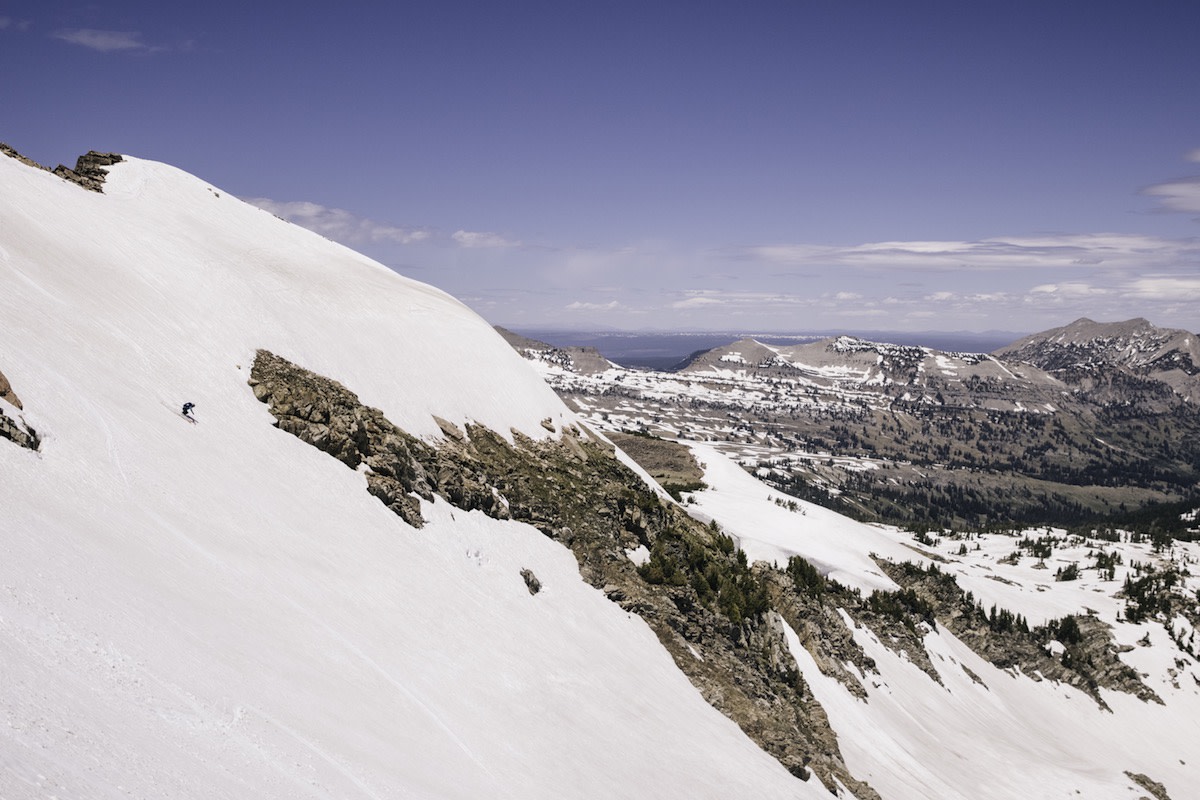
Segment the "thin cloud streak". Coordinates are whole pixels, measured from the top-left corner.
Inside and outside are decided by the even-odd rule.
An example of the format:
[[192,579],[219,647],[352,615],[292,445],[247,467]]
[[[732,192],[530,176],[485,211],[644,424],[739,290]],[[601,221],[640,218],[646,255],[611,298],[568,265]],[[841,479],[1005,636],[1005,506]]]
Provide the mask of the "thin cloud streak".
[[413,226],[401,226],[360,217],[344,209],[334,208],[307,201],[277,201],[269,198],[247,197],[245,201],[281,218],[349,246],[392,244],[404,245],[431,244],[453,245],[461,248],[477,250],[499,249],[504,250],[524,247],[523,243],[492,232],[476,232],[459,229],[448,235],[429,228]]
[[1161,210],[1186,213],[1200,213],[1200,176],[1194,176],[1154,185],[1144,189],[1141,193],[1159,199]]
[[580,310],[595,311],[614,311],[622,305],[617,301],[613,300],[606,303],[598,303],[579,301],[575,301],[565,306],[566,309],[574,311]]
[[462,230],[458,230],[451,235],[451,239],[462,247],[473,248],[499,248],[503,249],[523,246],[520,241],[511,240],[492,232],[473,232]]
[[[797,244],[751,246],[743,251],[748,258],[777,264],[920,271],[1043,269],[1105,266],[1111,268],[1138,268],[1168,266],[1200,255],[1200,247],[1195,240],[1173,240],[1135,234],[1102,233],[1033,236],[975,241],[901,241],[870,243],[840,247]],[[1197,184],[1197,210],[1200,211],[1200,188]]]
[[243,198],[246,202],[328,238],[349,245],[389,242],[400,244],[412,244],[428,240],[432,234],[425,229],[396,226],[359,217],[346,210],[328,207],[305,201],[276,201],[266,198]]
[[88,29],[70,29],[55,32],[52,36],[57,39],[103,53],[138,51],[148,52],[163,49],[152,47],[141,41],[141,33],[133,31],[119,31]]

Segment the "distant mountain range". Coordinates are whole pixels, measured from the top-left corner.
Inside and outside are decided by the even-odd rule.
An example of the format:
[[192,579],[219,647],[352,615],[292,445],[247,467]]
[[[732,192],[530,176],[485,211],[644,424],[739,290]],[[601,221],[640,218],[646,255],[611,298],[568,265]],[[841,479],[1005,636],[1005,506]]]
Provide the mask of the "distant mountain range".
[[861,516],[907,523],[960,525],[1078,521],[1193,496],[1200,474],[1200,378],[1196,335],[1183,331],[1157,328],[1144,320],[1103,324],[1083,319],[1064,327],[1026,337],[989,354],[945,351],[842,336],[783,346],[746,338],[697,353],[669,371],[630,370],[613,364],[589,348],[558,348],[542,343],[517,345],[526,356],[537,361],[558,393],[610,428],[642,430],[670,437],[713,441],[743,461],[763,466],[779,486]]
[[837,335],[848,334],[862,339],[951,351],[990,351],[1015,340],[1024,334],[998,331],[976,332],[946,332],[940,331],[906,332],[870,331],[810,332],[711,331],[705,332],[683,331],[676,332],[600,330],[596,331],[543,329],[519,327],[519,335],[559,347],[593,347],[607,358],[626,367],[665,370],[673,369],[690,356],[744,338],[751,338],[769,345],[786,345],[818,341]]

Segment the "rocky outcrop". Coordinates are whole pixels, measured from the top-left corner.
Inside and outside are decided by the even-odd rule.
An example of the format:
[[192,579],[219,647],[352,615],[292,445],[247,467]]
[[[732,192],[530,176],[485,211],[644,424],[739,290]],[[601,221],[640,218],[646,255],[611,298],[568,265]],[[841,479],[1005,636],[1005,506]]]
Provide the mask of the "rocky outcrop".
[[0,143],[0,153],[6,156],[14,159],[28,166],[47,171],[50,171],[43,166],[23,155],[10,146],[4,143]]
[[0,143],[0,154],[13,158],[28,166],[47,171],[91,191],[102,192],[108,170],[103,168],[124,160],[120,154],[90,151],[78,158],[74,170],[60,164],[52,170],[24,156],[8,145]]
[[40,445],[40,438],[35,430],[26,424],[22,418],[16,413],[23,409],[23,405],[11,386],[7,378],[0,371],[0,438],[7,439],[20,446],[36,451]]
[[[771,608],[771,594],[781,598],[795,591],[782,581],[773,588],[716,527],[703,525],[663,500],[616,458],[611,446],[572,426],[555,438],[536,441],[515,432],[511,441],[486,428],[438,421],[447,438],[434,442],[422,441],[395,427],[377,410],[363,406],[349,389],[266,351],[258,351],[249,382],[256,397],[267,405],[278,426],[364,474],[367,490],[412,526],[422,526],[421,501],[437,494],[460,508],[526,522],[574,551],[582,578],[623,608],[642,617],[704,698],[800,779],[816,773],[827,787],[843,784],[861,800],[879,796],[849,773],[824,710],[813,698],[788,649],[779,613]],[[643,546],[652,553],[647,563],[636,567],[625,552]],[[788,605],[786,613],[796,620],[800,612]]]
[[1119,649],[1113,640],[1111,626],[1092,615],[1071,615],[1031,629],[1023,619],[1003,610],[987,612],[959,587],[954,577],[941,571],[934,565],[927,569],[907,562],[898,564],[876,559],[890,577],[929,608],[933,617],[979,655],[1001,669],[1017,670],[1036,679],[1040,677],[1072,685],[1086,693],[1103,708],[1109,708],[1098,691],[1100,687],[1131,694],[1147,701],[1163,702],[1142,680],[1137,672],[1118,658]]
[[525,568],[519,572],[526,585],[531,595],[535,595],[540,592],[542,585],[540,581],[531,570]]
[[1124,774],[1132,781],[1151,795],[1156,800],[1171,800],[1164,785],[1153,780],[1144,774],[1140,773],[1136,773],[1126,770]]
[[9,381],[1,371],[0,374],[0,398],[18,409],[23,409],[21,402],[16,394],[13,390]]
[[104,167],[110,166],[123,160],[121,155],[114,153],[102,153],[95,151],[91,151],[79,157],[73,170],[60,164],[53,170],[54,174],[91,191],[102,192],[104,183],[108,172]]

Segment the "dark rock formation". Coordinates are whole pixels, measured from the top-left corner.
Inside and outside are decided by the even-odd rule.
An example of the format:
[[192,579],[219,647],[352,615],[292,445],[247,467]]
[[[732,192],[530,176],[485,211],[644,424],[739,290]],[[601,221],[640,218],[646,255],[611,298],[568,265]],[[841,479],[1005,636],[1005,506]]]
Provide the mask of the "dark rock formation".
[[[908,562],[900,564],[877,560],[888,576],[929,606],[935,619],[982,657],[1001,669],[1019,669],[1028,676],[1045,678],[1071,685],[1088,694],[1103,708],[1108,708],[1098,691],[1100,687],[1128,693],[1148,701],[1163,702],[1141,679],[1136,670],[1121,661],[1108,624],[1091,615],[1074,615],[1031,629],[1020,619],[1005,611],[987,612],[959,587],[954,577],[933,567],[926,569]],[[1055,654],[1047,647],[1052,640],[1062,645],[1061,653]]]
[[[771,609],[769,595],[792,591],[783,581],[770,590],[759,569],[752,570],[727,536],[688,517],[680,508],[666,504],[614,455],[612,448],[584,431],[569,427],[556,438],[536,441],[514,432],[512,443],[490,429],[438,421],[447,438],[434,443],[421,441],[399,429],[337,382],[318,376],[266,351],[258,351],[249,382],[257,398],[267,404],[279,427],[365,474],[366,489],[412,526],[421,526],[420,498],[431,499],[435,493],[460,508],[527,522],[574,551],[582,578],[623,608],[642,617],[702,695],[800,779],[815,772],[828,787],[840,781],[862,800],[879,797],[870,787],[849,774],[825,712],[812,696],[789,653],[779,614]],[[641,545],[652,552],[650,561],[638,568],[625,553]]]
[[8,380],[2,372],[0,372],[0,398],[6,401],[18,409],[23,409],[21,402],[13,390]]
[[107,173],[106,167],[123,160],[121,155],[114,153],[105,153],[91,151],[79,157],[74,170],[61,164],[51,170],[24,156],[8,145],[0,143],[0,154],[13,158],[29,166],[49,172],[91,191],[102,192]]
[[[40,445],[40,438],[35,430],[29,426],[17,415],[6,414],[4,405],[0,403],[0,438],[7,439],[20,446],[36,451]],[[20,400],[13,390],[7,378],[0,371],[0,400],[17,410],[22,410],[23,406]]]
[[542,586],[541,582],[532,571],[526,568],[521,570],[520,574],[524,581],[531,595],[535,595],[541,590]]
[[70,169],[60,164],[54,169],[53,173],[82,187],[91,191],[102,192],[104,183],[108,171],[103,168],[123,160],[121,155],[114,153],[102,153],[95,151],[90,151],[78,158],[74,170]]
[[[1123,773],[1132,781],[1143,789],[1150,793],[1155,800],[1171,800],[1164,785],[1153,780],[1144,774],[1136,773],[1127,770]],[[1149,800],[1148,797],[1143,800]]]
[[0,153],[16,160],[28,166],[47,171],[48,169],[18,152],[10,146],[4,143],[0,143]]

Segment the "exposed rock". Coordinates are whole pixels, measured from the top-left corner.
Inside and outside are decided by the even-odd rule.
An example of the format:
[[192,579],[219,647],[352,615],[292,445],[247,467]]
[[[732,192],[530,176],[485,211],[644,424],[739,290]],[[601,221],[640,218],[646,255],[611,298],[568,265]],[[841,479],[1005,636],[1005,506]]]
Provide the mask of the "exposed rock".
[[[1007,612],[993,609],[990,615],[959,587],[955,578],[933,567],[925,569],[910,563],[896,564],[876,559],[881,567],[893,580],[928,604],[935,618],[976,653],[1000,669],[1018,669],[1032,677],[1039,676],[1071,685],[1086,693],[1103,708],[1108,708],[1098,691],[1100,687],[1128,693],[1147,701],[1163,702],[1143,681],[1137,672],[1118,658],[1119,649],[1113,640],[1111,626],[1092,615],[1073,615],[1033,629]],[[1053,655],[1046,645],[1055,640],[1063,647],[1060,655]]]
[[91,191],[102,192],[108,170],[103,168],[124,160],[120,154],[91,151],[79,157],[74,170],[60,164],[52,170],[22,155],[8,145],[0,143],[0,153],[15,159],[29,166],[49,172]]
[[840,681],[853,695],[866,700],[867,692],[861,681],[846,668],[845,664],[854,664],[862,674],[877,672],[875,661],[867,656],[838,612],[839,604],[836,599],[798,591],[786,575],[762,565],[756,565],[756,569],[760,569],[770,588],[772,603],[796,634],[801,644],[813,658],[822,674]]
[[21,447],[37,451],[40,446],[40,437],[34,428],[28,425],[17,412],[23,409],[21,402],[13,390],[7,378],[0,372],[0,438],[9,440]]
[[1164,785],[1153,780],[1144,774],[1127,771],[1123,772],[1127,777],[1139,786],[1151,794],[1155,800],[1171,800]]
[[114,153],[102,153],[95,151],[91,151],[79,157],[73,170],[60,164],[54,169],[53,173],[82,187],[91,191],[102,192],[104,183],[108,171],[103,168],[123,160],[121,155]]
[[541,582],[532,571],[526,568],[521,570],[520,574],[524,581],[531,595],[535,595],[541,590],[542,586]]
[[0,398],[6,401],[18,409],[23,409],[21,402],[13,390],[8,380],[2,372],[0,372]]
[[47,168],[23,155],[7,144],[0,143],[0,153],[15,159],[24,164],[42,170],[49,171]]
[[[789,590],[783,581],[770,591],[760,569],[751,570],[729,537],[688,517],[680,508],[667,504],[614,456],[610,447],[570,426],[556,438],[537,441],[515,432],[512,443],[487,428],[469,425],[462,437],[449,433],[444,441],[424,442],[397,428],[339,383],[316,375],[266,351],[258,351],[249,382],[257,398],[268,404],[277,426],[366,474],[367,489],[411,525],[420,526],[420,498],[431,499],[435,492],[459,508],[527,522],[574,551],[582,578],[628,611],[642,617],[703,696],[799,778],[815,772],[828,787],[840,782],[862,800],[879,797],[869,786],[850,775],[825,712],[810,693],[789,652],[778,614],[771,610],[769,595],[785,596]],[[639,568],[625,554],[640,545],[652,551],[650,559]]]

